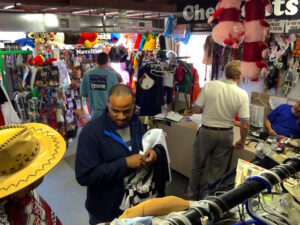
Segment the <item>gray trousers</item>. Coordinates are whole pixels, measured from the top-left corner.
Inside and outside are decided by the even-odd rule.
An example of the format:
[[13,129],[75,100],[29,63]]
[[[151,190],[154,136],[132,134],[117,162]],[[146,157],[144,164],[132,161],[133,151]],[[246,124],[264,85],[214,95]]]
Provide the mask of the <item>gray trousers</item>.
[[211,130],[201,127],[197,134],[193,149],[193,154],[192,167],[189,182],[188,193],[188,197],[193,200],[198,200],[199,196],[200,186],[203,174],[206,164],[207,158],[210,157],[210,161],[209,170],[207,176],[207,181],[211,183],[211,182],[215,181],[220,178],[226,173],[229,166],[232,155],[233,149],[233,130],[223,131]]

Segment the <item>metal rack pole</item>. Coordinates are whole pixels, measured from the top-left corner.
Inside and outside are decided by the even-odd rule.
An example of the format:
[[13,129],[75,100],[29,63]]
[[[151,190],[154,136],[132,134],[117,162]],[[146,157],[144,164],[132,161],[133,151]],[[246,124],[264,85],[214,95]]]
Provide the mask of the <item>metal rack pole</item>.
[[[217,197],[213,197],[210,201],[212,206],[215,204],[219,207],[210,207],[209,212],[202,207],[191,208],[183,214],[193,225],[201,225],[201,217],[206,216],[209,218],[219,219],[222,218],[223,214],[233,208],[251,198],[256,196],[264,190],[266,189],[266,185],[264,183],[257,180],[248,180],[238,187],[224,194]],[[295,174],[300,171],[300,158],[294,158],[292,159],[288,159],[281,165],[272,168],[270,173],[264,173],[260,176],[264,178],[270,182],[270,186],[272,186],[279,183],[278,178],[283,180]],[[177,218],[173,218],[170,222],[170,224],[175,225],[184,225],[184,222]],[[220,216],[220,211],[218,208],[223,212]],[[278,175],[275,177],[272,173]]]

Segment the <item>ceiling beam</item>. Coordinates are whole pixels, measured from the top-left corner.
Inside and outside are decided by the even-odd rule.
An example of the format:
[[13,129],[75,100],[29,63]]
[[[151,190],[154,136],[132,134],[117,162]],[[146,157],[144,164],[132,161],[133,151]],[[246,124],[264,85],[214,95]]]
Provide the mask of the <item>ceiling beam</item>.
[[93,0],[71,0],[72,4],[72,6],[84,6],[90,8],[112,8],[116,9],[135,10],[143,11],[160,12],[175,12],[176,10],[176,5],[174,4],[167,4],[163,2],[165,1],[155,2],[145,2],[139,1],[139,2],[132,0],[103,0],[99,1]]
[[16,2],[21,3],[25,5],[29,5],[44,6],[65,6],[70,5],[70,0],[54,0],[48,1],[30,0],[17,0],[19,1],[13,0],[0,0],[1,3],[14,3]]
[[[17,0],[21,3],[27,5],[33,5],[51,7],[67,7],[67,6],[85,9],[110,8],[116,9],[133,10],[145,11],[158,12],[176,12],[176,5],[168,3],[165,0],[145,2],[133,0],[53,0],[49,1],[37,0]],[[0,0],[0,2],[11,3],[17,2],[14,0]]]

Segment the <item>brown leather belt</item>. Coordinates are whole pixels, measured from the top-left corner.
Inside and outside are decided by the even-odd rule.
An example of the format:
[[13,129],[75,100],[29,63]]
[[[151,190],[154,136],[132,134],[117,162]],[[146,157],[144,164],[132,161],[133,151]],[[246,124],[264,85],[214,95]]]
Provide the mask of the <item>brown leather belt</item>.
[[200,126],[206,129],[213,130],[226,131],[234,129],[232,128],[234,127],[226,128],[212,127],[206,126],[204,125]]

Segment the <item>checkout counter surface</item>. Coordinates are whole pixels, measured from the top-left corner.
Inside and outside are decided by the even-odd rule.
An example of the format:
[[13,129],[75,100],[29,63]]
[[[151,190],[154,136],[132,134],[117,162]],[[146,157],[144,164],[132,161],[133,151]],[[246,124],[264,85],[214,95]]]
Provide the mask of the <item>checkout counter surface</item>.
[[[198,123],[188,122],[168,122],[168,124],[158,122],[158,127],[164,130],[167,135],[166,139],[168,147],[171,163],[171,168],[176,171],[189,178],[191,166],[193,154],[193,146],[195,138],[199,125]],[[251,142],[247,141],[244,149],[235,149],[233,152],[230,167],[230,169],[236,167],[239,159],[250,161],[255,157],[256,150],[256,146],[257,142]],[[295,157],[297,156],[293,148],[286,148],[283,154],[279,154],[272,151],[268,151],[267,156],[275,161],[280,164],[284,161],[283,160],[289,157]],[[238,126],[234,126],[234,137],[233,144],[240,139],[240,129]]]
[[[169,122],[168,125],[164,123],[158,122],[158,128],[162,129],[166,132],[167,136],[166,138],[170,157],[171,163],[171,168],[187,177],[189,177],[191,166],[192,159],[193,155],[193,146],[198,128],[199,124],[191,122]],[[254,158],[255,154],[255,143],[252,143],[244,149],[235,150],[232,157],[231,164],[231,168],[236,166],[239,158],[250,161]],[[240,132],[239,127],[234,126],[234,143],[240,139]]]

